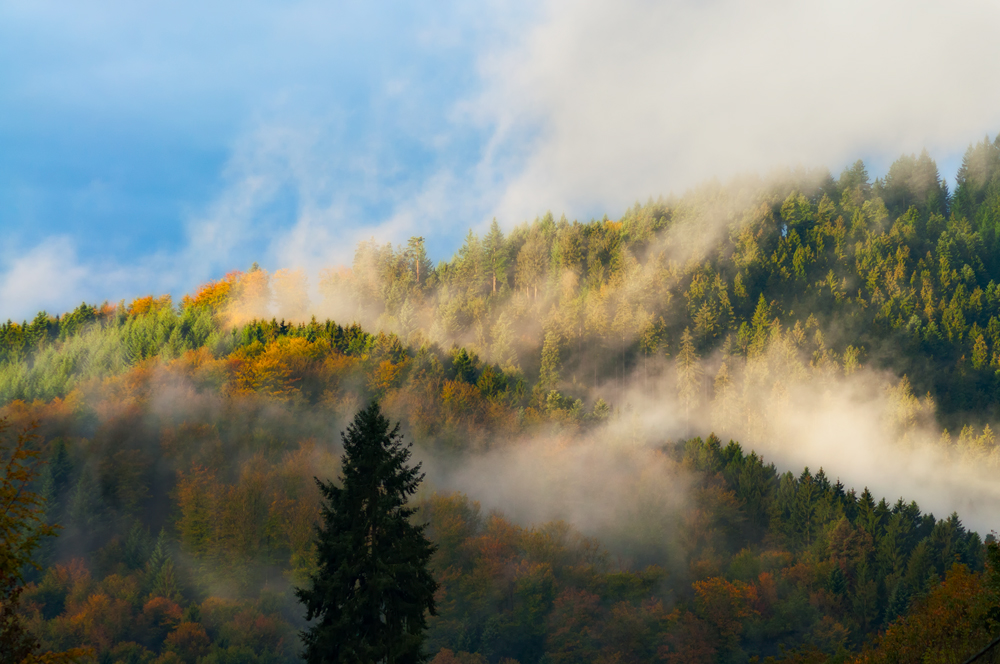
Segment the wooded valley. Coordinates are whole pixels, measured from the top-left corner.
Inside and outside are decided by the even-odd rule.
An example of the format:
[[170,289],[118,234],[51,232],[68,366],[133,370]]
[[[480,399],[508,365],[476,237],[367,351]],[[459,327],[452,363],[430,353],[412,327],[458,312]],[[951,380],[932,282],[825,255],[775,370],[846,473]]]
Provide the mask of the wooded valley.
[[[322,497],[313,477],[334,481],[340,472],[341,430],[373,399],[400,428],[428,475],[413,504],[434,545],[437,615],[428,618],[427,651],[435,664],[598,662],[834,662],[963,661],[1000,633],[1000,553],[995,542],[995,484],[1000,452],[993,426],[1000,417],[1000,137],[970,146],[951,192],[928,154],[903,156],[874,181],[860,161],[840,174],[799,170],[706,185],[679,196],[636,204],[616,220],[571,221],[548,214],[505,233],[495,220],[482,238],[471,231],[454,257],[433,265],[420,237],[403,246],[364,242],[350,267],[330,267],[315,279],[296,269],[236,271],[175,302],[168,295],[97,304],[0,326],[0,413],[6,463],[20,438],[42,463],[28,487],[43,497],[41,521],[58,529],[33,552],[39,568],[24,567],[19,618],[45,652],[87,647],[99,663],[297,662],[305,614],[293,593],[316,569],[315,531]],[[865,485],[882,476],[921,495],[886,495]],[[871,439],[841,437],[846,420],[862,422]],[[842,450],[823,459],[803,430]],[[911,480],[918,465],[941,485]]]

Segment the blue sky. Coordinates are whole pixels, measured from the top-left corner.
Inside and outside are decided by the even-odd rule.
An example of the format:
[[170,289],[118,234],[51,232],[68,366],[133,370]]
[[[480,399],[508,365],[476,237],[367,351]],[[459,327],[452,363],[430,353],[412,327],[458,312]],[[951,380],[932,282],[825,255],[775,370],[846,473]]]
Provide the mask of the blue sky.
[[60,312],[81,302],[117,301],[149,293],[180,293],[250,263],[310,270],[349,261],[354,245],[369,236],[396,243],[423,234],[435,259],[449,256],[469,227],[480,228],[495,215],[506,228],[550,209],[574,218],[618,214],[633,201],[684,189],[707,177],[801,163],[838,169],[863,156],[877,175],[899,154],[928,148],[950,178],[967,143],[1000,131],[1000,98],[995,64],[1000,51],[990,29],[1000,18],[995,2],[958,2],[946,10],[931,2],[812,3],[766,0],[751,8],[733,0],[703,2],[375,3],[347,2],[0,2],[0,319],[29,317],[38,309]]

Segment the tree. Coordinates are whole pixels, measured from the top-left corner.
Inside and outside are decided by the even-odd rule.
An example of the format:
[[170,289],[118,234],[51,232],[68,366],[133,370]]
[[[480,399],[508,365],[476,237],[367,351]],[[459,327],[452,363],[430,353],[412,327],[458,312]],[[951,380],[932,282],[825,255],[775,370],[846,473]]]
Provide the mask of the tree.
[[562,341],[561,335],[556,330],[551,330],[546,333],[542,348],[539,380],[534,389],[534,396],[540,407],[544,407],[547,396],[549,392],[558,388],[560,380],[560,370],[561,362],[560,353]]
[[690,416],[692,408],[696,405],[701,388],[702,378],[702,370],[699,357],[695,349],[692,336],[688,327],[684,329],[677,357],[678,396],[684,408],[686,421],[690,423]]
[[415,283],[418,291],[420,290],[427,279],[431,269],[431,264],[430,260],[427,256],[423,237],[411,237],[408,243],[404,254],[407,261],[407,266],[411,265],[414,271]]
[[318,569],[307,587],[295,591],[307,610],[307,620],[317,622],[302,635],[306,648],[303,658],[308,662],[384,662],[388,664],[423,662],[427,658],[422,652],[427,613],[435,615],[434,594],[438,586],[427,567],[435,548],[424,535],[425,526],[410,523],[415,510],[406,506],[408,497],[413,495],[423,478],[419,463],[411,468],[407,463],[410,457],[409,445],[403,445],[398,423],[392,428],[375,401],[358,413],[342,438],[344,447],[341,486],[316,480],[326,502],[322,510],[323,523],[318,531]]
[[526,295],[530,296],[531,287],[534,287],[534,298],[537,299],[539,281],[543,279],[547,260],[547,247],[543,237],[537,232],[533,231],[518,254],[516,262],[516,277],[518,286],[524,288]]
[[492,277],[492,293],[496,295],[498,279],[503,284],[506,279],[506,275],[508,259],[508,253],[504,236],[495,218],[491,224],[490,229],[484,241],[484,251],[486,255],[487,265]]
[[39,641],[22,625],[19,610],[20,596],[24,589],[24,573],[28,567],[40,568],[32,559],[33,552],[40,547],[43,538],[55,535],[55,527],[45,523],[44,498],[29,488],[38,477],[37,458],[39,453],[34,447],[38,439],[32,428],[13,434],[5,417],[0,422],[0,660],[7,662],[71,662],[91,653],[79,648],[61,653],[38,653]]

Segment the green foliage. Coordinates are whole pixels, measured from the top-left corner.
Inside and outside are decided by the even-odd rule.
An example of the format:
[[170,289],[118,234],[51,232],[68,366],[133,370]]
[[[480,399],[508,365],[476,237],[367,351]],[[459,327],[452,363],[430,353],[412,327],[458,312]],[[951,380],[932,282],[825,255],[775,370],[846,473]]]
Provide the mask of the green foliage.
[[[376,397],[419,446],[451,458],[547,432],[566,445],[593,426],[623,433],[644,417],[629,406],[626,385],[648,389],[667,360],[690,427],[707,411],[728,431],[757,426],[746,391],[787,389],[775,375],[844,376],[869,367],[905,376],[890,394],[901,431],[931,414],[956,433],[955,450],[993,464],[1000,455],[992,429],[982,425],[1000,413],[1000,139],[970,146],[951,195],[927,154],[903,156],[874,182],[860,160],[835,178],[824,172],[795,172],[770,181],[745,179],[631,207],[618,220],[569,221],[549,214],[504,233],[495,221],[482,239],[470,232],[456,256],[433,267],[420,237],[400,246],[362,243],[351,270],[329,271],[319,286],[331,310],[349,308],[344,321],[282,321],[230,315],[252,276],[261,294],[270,293],[263,270],[227,276],[176,307],[168,299],[141,298],[128,307],[82,305],[68,314],[0,325],[0,403],[13,422],[41,421],[39,451],[49,463],[30,487],[46,501],[38,524],[66,526],[61,538],[34,549],[42,571],[25,570],[24,614],[46,649],[89,644],[107,661],[292,661],[297,651],[291,592],[329,566],[313,538],[322,496],[311,476],[333,476],[339,467],[327,433]],[[751,450],[710,437],[663,446],[662,455],[683,472],[689,505],[669,529],[649,513],[620,527],[652,530],[643,537],[667,541],[648,562],[606,543],[618,559],[563,524],[516,525],[460,496],[423,497],[420,509],[437,550],[430,563],[440,587],[437,616],[429,618],[428,644],[441,661],[561,661],[844,661],[879,631],[888,653],[922,644],[908,629],[933,630],[921,611],[968,607],[967,615],[991,615],[978,598],[997,581],[983,567],[990,550],[954,516],[939,520],[907,502],[887,503],[865,489],[858,494],[822,472],[774,467]]]
[[[944,425],[956,426],[967,412],[1000,417],[1000,224],[1000,154],[997,140],[970,146],[951,197],[928,154],[903,156],[874,184],[861,161],[844,170],[837,182],[823,172],[789,174],[784,180],[737,182],[697,189],[684,196],[632,206],[618,221],[570,222],[547,215],[504,234],[495,221],[483,239],[471,233],[453,259],[431,267],[420,237],[403,246],[361,244],[351,271],[320,284],[334,303],[352,300],[360,317],[396,332],[403,343],[416,336],[449,347],[460,338],[468,350],[509,372],[521,368],[541,384],[527,386],[540,402],[552,389],[583,395],[582,387],[599,388],[613,377],[617,381],[688,331],[700,356],[729,343],[727,350],[750,358],[766,346],[775,320],[786,330],[813,318],[830,353],[856,363],[860,353],[882,367],[908,376],[918,394],[931,393]],[[41,314],[30,323],[0,325],[0,400],[61,397],[90,378],[118,374],[154,356],[169,358],[206,346],[217,357],[286,335],[319,335],[345,354],[361,357],[372,351],[359,329],[254,321],[231,332],[222,326],[224,312],[186,300],[182,309],[156,304],[129,314],[123,308],[82,306],[61,318]],[[551,331],[561,338],[559,372],[540,371],[538,353]]]

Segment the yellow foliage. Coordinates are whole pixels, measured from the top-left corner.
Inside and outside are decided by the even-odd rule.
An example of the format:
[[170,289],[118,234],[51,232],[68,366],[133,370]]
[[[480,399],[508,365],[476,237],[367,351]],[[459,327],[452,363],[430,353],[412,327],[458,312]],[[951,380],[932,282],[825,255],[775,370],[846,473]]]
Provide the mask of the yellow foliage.
[[137,298],[128,306],[126,311],[129,316],[136,316],[148,313],[154,313],[172,305],[172,300],[170,295],[165,295],[155,299],[152,295],[148,296]]
[[233,290],[234,283],[238,281],[243,274],[237,271],[228,273],[223,279],[206,283],[199,288],[194,297],[185,295],[182,301],[184,307],[193,306],[206,306],[214,312],[220,310],[228,301]]
[[408,363],[407,359],[394,365],[390,360],[386,359],[377,365],[369,376],[368,383],[370,389],[376,394],[380,396],[384,395],[387,391],[398,386],[404,370]]

